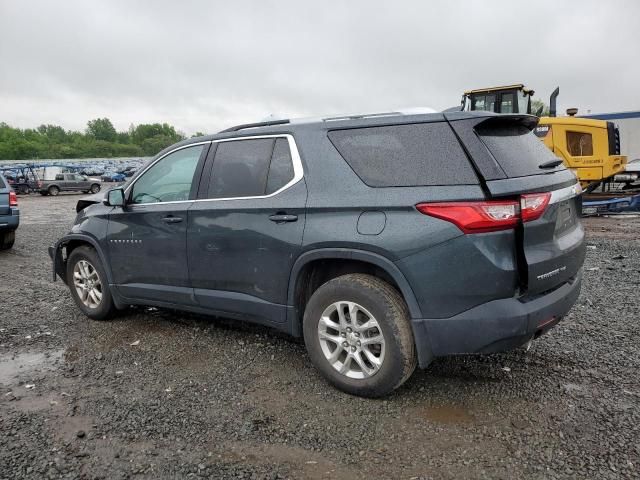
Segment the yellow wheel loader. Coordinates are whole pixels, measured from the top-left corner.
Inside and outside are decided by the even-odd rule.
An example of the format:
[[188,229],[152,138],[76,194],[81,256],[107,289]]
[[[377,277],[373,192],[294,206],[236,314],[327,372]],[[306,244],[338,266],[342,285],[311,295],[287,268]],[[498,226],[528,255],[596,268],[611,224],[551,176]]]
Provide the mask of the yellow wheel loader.
[[[541,118],[534,132],[564,163],[566,167],[573,170],[587,192],[592,191],[600,185],[611,184],[615,175],[624,171],[628,158],[620,154],[620,141],[618,129],[612,122],[576,117],[577,109],[567,109],[567,116],[556,117],[556,99],[559,93],[559,88],[555,89],[550,98],[549,116],[541,116],[542,109],[533,113]],[[531,101],[534,91],[526,88],[523,84],[512,85],[465,91],[462,100],[462,110],[481,110],[499,113],[515,113],[532,114]]]

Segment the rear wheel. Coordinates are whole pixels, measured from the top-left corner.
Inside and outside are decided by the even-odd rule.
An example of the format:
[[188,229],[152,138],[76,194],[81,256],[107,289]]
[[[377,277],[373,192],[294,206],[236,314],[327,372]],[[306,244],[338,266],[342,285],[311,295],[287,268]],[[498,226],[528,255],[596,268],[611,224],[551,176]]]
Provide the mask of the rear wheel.
[[8,232],[0,233],[0,250],[7,250],[12,248],[15,242],[15,231],[10,231],[12,232]]
[[96,193],[100,192],[100,185],[96,184],[92,184],[90,191],[92,194],[96,194]]
[[303,323],[305,341],[311,360],[324,376],[336,387],[348,393],[366,397],[378,397],[388,394],[409,378],[416,366],[415,346],[407,307],[399,293],[387,283],[375,277],[363,274],[349,274],[334,279],[324,284],[313,294],[306,307]]
[[59,188],[55,186],[52,186],[48,188],[48,194],[52,196],[56,196],[59,194],[60,190]]
[[112,316],[116,311],[111,294],[105,271],[95,250],[87,246],[77,248],[72,251],[67,262],[66,278],[74,301],[83,313],[90,318],[96,320],[103,320]]

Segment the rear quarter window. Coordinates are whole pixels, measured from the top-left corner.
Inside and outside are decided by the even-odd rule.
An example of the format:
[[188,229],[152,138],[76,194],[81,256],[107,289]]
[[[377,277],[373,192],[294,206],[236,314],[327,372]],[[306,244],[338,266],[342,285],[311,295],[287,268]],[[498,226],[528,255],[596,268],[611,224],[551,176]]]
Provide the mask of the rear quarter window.
[[547,173],[564,169],[561,163],[556,169],[540,169],[539,165],[557,158],[531,130],[524,126],[516,124],[500,123],[490,123],[488,126],[480,125],[476,131],[478,135],[508,177],[520,177]]
[[6,184],[3,177],[0,174],[0,189],[8,188],[6,186]]
[[462,148],[448,124],[443,122],[371,127],[330,131],[327,136],[344,159],[365,184],[372,187],[431,186],[444,185],[478,184],[478,180]]

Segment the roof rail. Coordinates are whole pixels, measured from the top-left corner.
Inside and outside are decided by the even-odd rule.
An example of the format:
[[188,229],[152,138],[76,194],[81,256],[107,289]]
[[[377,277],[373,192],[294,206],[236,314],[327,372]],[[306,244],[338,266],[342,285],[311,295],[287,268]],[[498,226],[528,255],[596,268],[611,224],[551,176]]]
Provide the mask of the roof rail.
[[276,120],[260,122],[254,123],[242,124],[231,127],[223,130],[218,133],[235,132],[244,129],[261,127],[287,124],[291,123],[289,119],[282,119],[280,120]]
[[351,120],[367,118],[376,117],[392,116],[401,115],[401,112],[395,111],[390,112],[385,112],[364,114],[342,115],[331,117],[326,117],[321,120],[326,121],[330,121]]

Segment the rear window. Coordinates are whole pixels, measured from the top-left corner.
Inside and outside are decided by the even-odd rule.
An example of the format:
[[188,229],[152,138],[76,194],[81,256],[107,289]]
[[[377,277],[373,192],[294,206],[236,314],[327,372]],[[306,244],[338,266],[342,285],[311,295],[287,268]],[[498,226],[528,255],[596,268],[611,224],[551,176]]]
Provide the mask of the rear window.
[[[524,126],[515,124],[501,124],[491,123],[486,126],[478,126],[477,133],[508,177],[518,177],[548,173],[555,169],[540,169],[539,165],[557,158],[534,133]],[[560,170],[564,168],[561,163],[555,170]]]
[[0,174],[0,189],[2,189],[6,188],[6,185],[2,176]]
[[478,180],[463,150],[448,124],[443,122],[438,122],[329,131],[328,135],[330,140],[341,155],[363,182],[372,187],[391,187],[478,184]]

